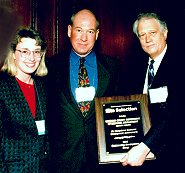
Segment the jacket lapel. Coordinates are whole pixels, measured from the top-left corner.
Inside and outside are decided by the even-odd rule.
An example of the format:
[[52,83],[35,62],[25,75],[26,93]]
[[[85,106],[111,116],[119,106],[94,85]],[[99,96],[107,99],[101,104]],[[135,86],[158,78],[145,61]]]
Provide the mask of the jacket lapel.
[[169,69],[168,64],[168,57],[167,59],[166,54],[163,58],[163,59],[154,78],[152,85],[152,88],[158,88],[156,87],[166,86],[167,84],[167,76],[170,76],[167,74],[169,70],[168,67]]
[[[27,129],[28,130],[34,134],[37,134],[37,130],[36,125],[29,125],[36,122],[34,120],[32,117],[32,114],[29,107],[27,102],[15,78],[14,77],[10,77],[8,80],[7,85],[10,90],[10,87],[14,89],[12,89],[12,93],[13,97],[9,100],[9,103],[10,105],[15,105],[17,110],[17,114],[11,114],[11,116],[16,116],[14,117],[18,123],[22,124],[22,121],[24,121],[24,125]],[[19,98],[19,101],[17,102],[17,98]],[[18,103],[18,105],[16,105],[14,104],[16,103]],[[12,107],[13,110],[13,106],[12,106]],[[30,128],[27,128],[28,127]]]
[[95,97],[99,97],[103,96],[104,93],[108,86],[110,82],[110,75],[107,70],[106,70],[102,64],[98,63],[98,84],[97,93],[96,91]]
[[[99,97],[103,96],[103,95],[107,88],[110,82],[110,75],[109,73],[102,64],[98,61],[97,60],[98,76],[98,85],[97,90],[95,94],[95,97]],[[78,113],[76,114],[81,114],[80,109],[79,111],[78,106],[74,97],[71,91],[70,84],[69,70],[67,69],[64,71],[68,71],[68,73],[64,74],[67,76],[67,82],[63,82],[66,83],[62,86],[64,86],[63,91],[64,96],[59,96],[62,97],[60,98],[65,97],[64,99],[70,104],[70,107],[71,111]],[[87,116],[93,112],[94,112],[94,100],[91,102],[91,106],[89,112]],[[67,68],[69,68],[69,62],[66,62],[66,63],[65,67]]]

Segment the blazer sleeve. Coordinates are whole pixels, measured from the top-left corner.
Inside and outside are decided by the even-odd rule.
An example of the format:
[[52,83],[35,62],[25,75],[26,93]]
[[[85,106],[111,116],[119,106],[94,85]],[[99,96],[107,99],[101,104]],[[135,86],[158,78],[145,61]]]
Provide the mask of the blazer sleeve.
[[4,155],[3,157],[4,148],[3,150],[4,145],[3,140],[4,140],[3,135],[3,117],[6,115],[5,106],[2,100],[0,100],[0,172],[6,172],[4,160]]

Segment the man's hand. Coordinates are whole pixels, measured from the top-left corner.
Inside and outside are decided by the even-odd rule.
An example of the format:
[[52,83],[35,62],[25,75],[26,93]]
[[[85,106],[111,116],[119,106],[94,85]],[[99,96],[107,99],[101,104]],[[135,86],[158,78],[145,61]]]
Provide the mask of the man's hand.
[[120,161],[124,167],[125,166],[127,165],[134,166],[141,166],[144,162],[146,158],[146,157],[150,151],[150,150],[145,144],[141,142],[139,145],[135,146],[128,151],[128,153],[126,153],[126,154]]

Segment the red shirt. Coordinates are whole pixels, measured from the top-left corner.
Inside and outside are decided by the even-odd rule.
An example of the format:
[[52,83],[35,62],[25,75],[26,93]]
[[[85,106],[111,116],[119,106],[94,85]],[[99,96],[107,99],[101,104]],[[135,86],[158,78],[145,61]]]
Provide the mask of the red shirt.
[[21,81],[17,78],[16,79],[24,95],[29,106],[32,113],[32,115],[35,119],[36,113],[36,107],[35,92],[34,85],[25,83]]

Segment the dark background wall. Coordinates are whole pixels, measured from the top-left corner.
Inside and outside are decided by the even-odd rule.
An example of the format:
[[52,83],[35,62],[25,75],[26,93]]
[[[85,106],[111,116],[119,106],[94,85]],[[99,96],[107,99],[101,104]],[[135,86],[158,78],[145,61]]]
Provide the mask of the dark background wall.
[[65,49],[68,45],[67,29],[68,21],[72,13],[77,7],[82,6],[87,6],[91,8],[95,13],[100,22],[100,33],[99,38],[97,43],[97,47],[101,53],[108,54],[117,58],[121,60],[125,69],[127,68],[127,64],[131,54],[138,49],[137,45],[138,41],[132,32],[132,25],[139,12],[156,12],[167,21],[169,29],[169,40],[175,44],[179,43],[179,41],[183,38],[184,28],[185,7],[181,1],[175,0],[170,1],[164,0],[94,0],[0,0],[0,3],[6,4],[10,6],[17,11],[18,14],[22,16],[22,22],[24,26],[30,26],[39,30],[46,39],[48,44],[48,49],[47,56],[51,56]]

